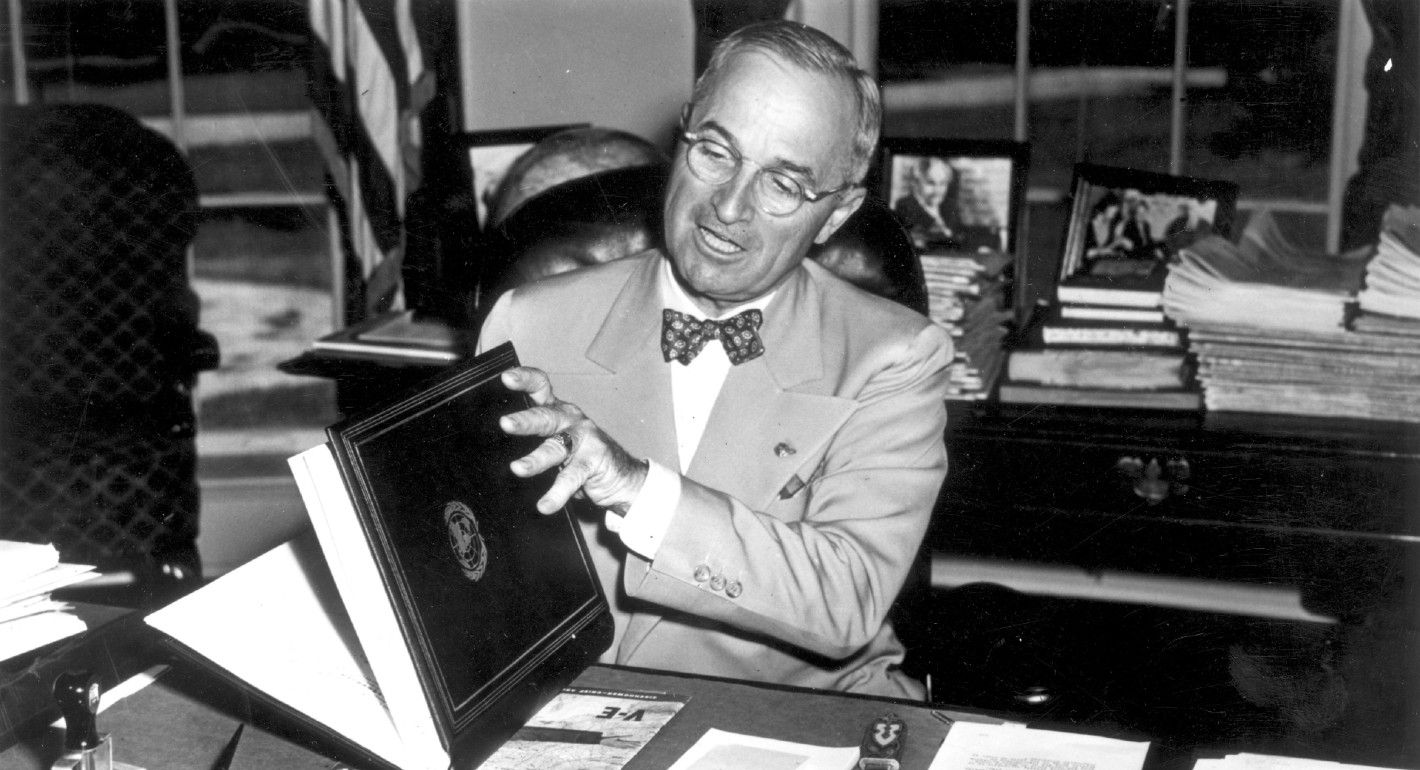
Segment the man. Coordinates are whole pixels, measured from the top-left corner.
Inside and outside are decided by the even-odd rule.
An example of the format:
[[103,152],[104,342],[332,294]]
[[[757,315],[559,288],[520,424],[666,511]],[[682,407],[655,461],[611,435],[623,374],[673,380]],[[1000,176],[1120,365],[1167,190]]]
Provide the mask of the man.
[[960,222],[952,204],[946,197],[954,174],[950,166],[940,158],[922,157],[912,164],[909,173],[910,194],[901,196],[892,208],[919,248],[939,245],[958,246]]
[[[796,23],[772,22],[744,28],[721,43],[688,106],[663,209],[665,248],[529,284],[501,297],[482,329],[481,348],[512,340],[527,367],[504,374],[507,386],[529,393],[536,407],[502,418],[505,432],[549,438],[511,466],[522,477],[562,466],[538,508],[552,512],[576,492],[606,511],[582,523],[617,623],[606,662],[901,697],[921,697],[922,688],[896,670],[904,652],[885,616],[908,575],[946,469],[944,400],[950,340],[923,317],[855,288],[804,258],[811,243],[827,239],[858,207],[881,116],[876,85],[831,38]],[[725,320],[723,332],[678,314]]]

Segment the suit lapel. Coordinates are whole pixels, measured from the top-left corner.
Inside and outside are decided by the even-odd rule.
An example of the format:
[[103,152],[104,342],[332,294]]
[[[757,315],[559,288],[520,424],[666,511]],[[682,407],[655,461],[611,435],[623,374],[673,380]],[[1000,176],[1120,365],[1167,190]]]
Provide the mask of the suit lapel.
[[[620,423],[615,426],[605,425],[609,433],[625,444],[639,448],[650,457],[672,469],[679,469],[669,371],[660,353],[659,340],[661,300],[657,280],[661,256],[646,259],[633,271],[588,349],[586,358],[606,369],[611,375],[603,386],[611,390],[600,403],[626,404],[627,408],[615,410]],[[588,415],[597,422],[613,415]]]
[[808,269],[800,268],[788,279],[766,311],[763,335],[766,351],[761,357],[731,369],[714,406],[705,432],[687,474],[704,485],[726,492],[759,510],[767,509],[811,453],[833,435],[853,409],[852,401],[826,394],[833,389],[822,382],[824,371],[820,298]]

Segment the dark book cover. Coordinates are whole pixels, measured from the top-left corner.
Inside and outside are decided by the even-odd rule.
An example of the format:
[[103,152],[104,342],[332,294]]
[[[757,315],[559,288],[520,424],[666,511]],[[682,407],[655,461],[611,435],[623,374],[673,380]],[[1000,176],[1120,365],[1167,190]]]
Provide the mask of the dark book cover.
[[418,392],[330,427],[327,432],[340,472],[381,576],[442,740],[458,767],[487,755],[610,644],[612,619],[574,514],[567,509],[548,516],[538,513],[534,505],[552,481],[549,476],[523,480],[510,473],[510,462],[535,448],[539,439],[507,436],[498,426],[498,417],[531,405],[526,396],[506,389],[498,375],[519,362],[507,343],[422,386]]

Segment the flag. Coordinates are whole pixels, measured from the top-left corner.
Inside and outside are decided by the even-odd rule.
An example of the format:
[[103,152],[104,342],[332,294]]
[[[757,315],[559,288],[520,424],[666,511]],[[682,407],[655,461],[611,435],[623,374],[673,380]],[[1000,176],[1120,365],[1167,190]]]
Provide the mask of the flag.
[[416,18],[415,0],[310,0],[309,15],[313,35],[309,91],[313,106],[313,133],[328,170],[330,204],[335,208],[346,267],[345,319],[347,324],[386,310],[404,308],[401,274],[409,243],[406,227],[410,197],[420,186],[422,134],[420,115],[435,93],[435,79],[426,42]]

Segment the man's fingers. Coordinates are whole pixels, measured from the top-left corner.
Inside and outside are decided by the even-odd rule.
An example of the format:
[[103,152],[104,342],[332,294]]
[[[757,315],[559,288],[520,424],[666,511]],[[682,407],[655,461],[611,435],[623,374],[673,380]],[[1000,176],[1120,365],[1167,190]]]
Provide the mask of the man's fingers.
[[585,482],[585,471],[574,463],[565,467],[560,471],[549,489],[537,503],[537,507],[540,513],[549,514],[561,509],[568,501],[582,486]]
[[568,416],[553,406],[537,406],[506,415],[500,418],[500,426],[504,432],[513,435],[536,436],[550,436],[565,428],[569,421]]
[[534,476],[559,465],[567,460],[569,453],[561,442],[554,438],[549,438],[528,454],[514,461],[510,466],[515,475],[525,478]]
[[549,378],[542,370],[530,367],[513,367],[503,372],[501,376],[502,382],[510,389],[527,393],[534,403],[540,405],[548,403],[554,400]]

